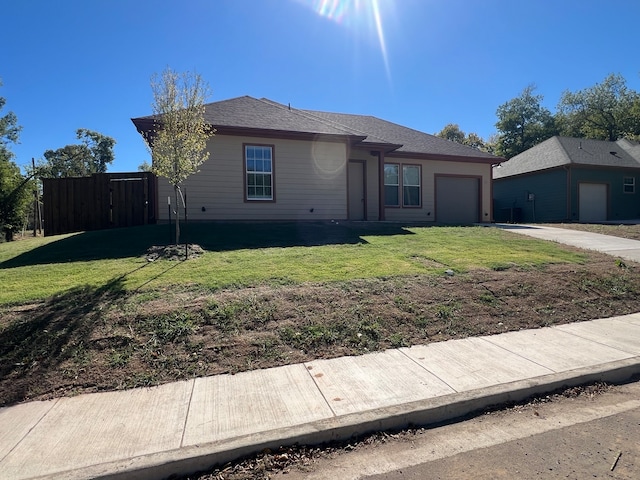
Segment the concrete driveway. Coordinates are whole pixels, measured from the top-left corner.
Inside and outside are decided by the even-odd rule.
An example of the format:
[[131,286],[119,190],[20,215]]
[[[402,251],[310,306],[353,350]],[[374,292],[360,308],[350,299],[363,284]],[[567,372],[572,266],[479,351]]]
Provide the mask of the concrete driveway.
[[606,235],[575,230],[544,226],[534,225],[495,224],[496,227],[537,238],[569,245],[585,249],[597,251],[627,260],[640,263],[640,241]]

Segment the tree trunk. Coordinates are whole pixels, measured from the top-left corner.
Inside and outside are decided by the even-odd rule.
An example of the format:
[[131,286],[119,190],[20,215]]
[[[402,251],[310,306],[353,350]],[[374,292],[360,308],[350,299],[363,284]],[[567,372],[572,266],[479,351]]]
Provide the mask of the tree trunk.
[[178,187],[176,184],[174,187],[175,202],[176,208],[175,207],[176,219],[175,240],[175,245],[179,245],[180,241],[180,235],[179,214],[180,210],[178,200]]

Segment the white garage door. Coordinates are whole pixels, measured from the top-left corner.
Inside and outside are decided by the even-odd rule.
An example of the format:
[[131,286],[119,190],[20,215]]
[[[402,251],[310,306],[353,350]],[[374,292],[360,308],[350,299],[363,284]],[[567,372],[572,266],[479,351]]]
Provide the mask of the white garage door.
[[583,183],[579,183],[579,221],[583,223],[595,223],[607,220],[607,184]]
[[455,224],[472,224],[480,221],[479,203],[480,193],[480,188],[479,179],[474,177],[456,177],[436,176],[436,221],[440,223]]

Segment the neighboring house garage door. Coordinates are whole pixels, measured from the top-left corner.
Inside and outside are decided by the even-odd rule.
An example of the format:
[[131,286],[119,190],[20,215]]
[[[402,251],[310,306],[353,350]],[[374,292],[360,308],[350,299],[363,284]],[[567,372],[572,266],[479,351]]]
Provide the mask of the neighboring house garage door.
[[479,178],[473,177],[436,176],[436,216],[435,220],[440,223],[457,224],[470,224],[480,221],[479,214],[479,207],[480,189]]
[[579,183],[579,221],[586,223],[595,223],[607,220],[607,184],[583,183]]

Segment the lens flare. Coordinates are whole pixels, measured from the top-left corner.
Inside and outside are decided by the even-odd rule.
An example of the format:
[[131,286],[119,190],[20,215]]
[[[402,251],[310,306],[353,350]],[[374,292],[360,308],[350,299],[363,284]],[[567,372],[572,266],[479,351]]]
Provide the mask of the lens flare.
[[394,0],[299,0],[309,6],[319,15],[337,23],[349,27],[359,29],[363,28],[367,29],[375,35],[377,39],[387,75],[390,81],[390,74],[388,56],[382,18],[383,14],[380,5],[381,1],[386,5],[391,3]]

